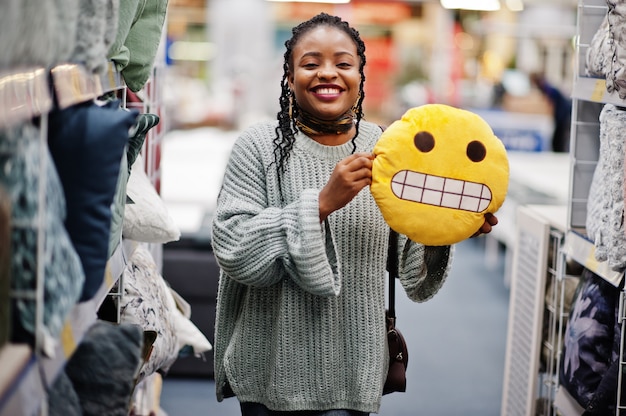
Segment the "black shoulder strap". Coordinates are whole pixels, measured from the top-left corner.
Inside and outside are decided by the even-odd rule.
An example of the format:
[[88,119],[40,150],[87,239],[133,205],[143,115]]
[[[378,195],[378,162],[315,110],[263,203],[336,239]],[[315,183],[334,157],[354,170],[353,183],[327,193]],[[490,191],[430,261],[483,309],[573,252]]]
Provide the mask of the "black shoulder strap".
[[398,276],[398,253],[397,249],[398,243],[398,235],[396,231],[390,230],[388,247],[387,268],[389,275],[388,279],[389,283],[388,294],[389,298],[388,307],[388,316],[395,319],[395,281]]

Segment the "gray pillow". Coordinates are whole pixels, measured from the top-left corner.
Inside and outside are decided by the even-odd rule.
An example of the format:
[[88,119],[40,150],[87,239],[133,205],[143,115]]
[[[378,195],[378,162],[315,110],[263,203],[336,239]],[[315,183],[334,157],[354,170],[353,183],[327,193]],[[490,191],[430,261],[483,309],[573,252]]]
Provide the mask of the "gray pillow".
[[78,396],[85,416],[127,416],[129,411],[131,398],[134,391],[136,374],[142,361],[143,331],[138,326],[130,324],[115,324],[103,321],[96,321],[92,327],[87,331],[83,340],[66,365],[65,372],[71,381]]

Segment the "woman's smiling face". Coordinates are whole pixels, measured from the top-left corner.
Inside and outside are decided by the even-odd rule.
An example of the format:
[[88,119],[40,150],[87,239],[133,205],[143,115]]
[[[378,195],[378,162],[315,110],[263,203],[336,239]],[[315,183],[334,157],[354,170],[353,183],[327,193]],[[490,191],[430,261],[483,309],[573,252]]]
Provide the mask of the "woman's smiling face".
[[361,77],[359,69],[360,63],[356,44],[348,34],[339,29],[328,26],[319,26],[304,34],[294,47],[292,53],[292,68],[288,78],[289,87],[293,92],[298,105],[301,109],[321,119],[328,120],[335,120],[349,110],[357,102]]

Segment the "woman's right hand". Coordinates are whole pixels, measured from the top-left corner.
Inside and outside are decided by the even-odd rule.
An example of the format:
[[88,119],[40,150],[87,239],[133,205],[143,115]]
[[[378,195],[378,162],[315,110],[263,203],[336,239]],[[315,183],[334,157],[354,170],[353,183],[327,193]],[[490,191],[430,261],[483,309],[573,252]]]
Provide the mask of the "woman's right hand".
[[351,201],[364,187],[371,185],[372,175],[372,162],[375,156],[369,153],[355,153],[341,160],[335,167],[327,183],[320,192],[319,197],[319,201],[320,221],[324,221],[329,214],[341,208]]

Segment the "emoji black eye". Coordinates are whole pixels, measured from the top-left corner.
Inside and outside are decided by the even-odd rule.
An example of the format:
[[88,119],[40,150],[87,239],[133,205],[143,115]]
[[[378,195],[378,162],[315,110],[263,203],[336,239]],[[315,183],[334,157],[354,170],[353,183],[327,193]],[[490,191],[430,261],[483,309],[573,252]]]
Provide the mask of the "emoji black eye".
[[468,144],[467,149],[467,156],[471,161],[476,162],[480,162],[485,158],[486,154],[486,148],[481,142],[477,141],[473,141]]
[[434,148],[435,142],[434,137],[430,133],[425,131],[421,131],[416,134],[414,138],[414,143],[417,149],[425,153],[430,151]]

